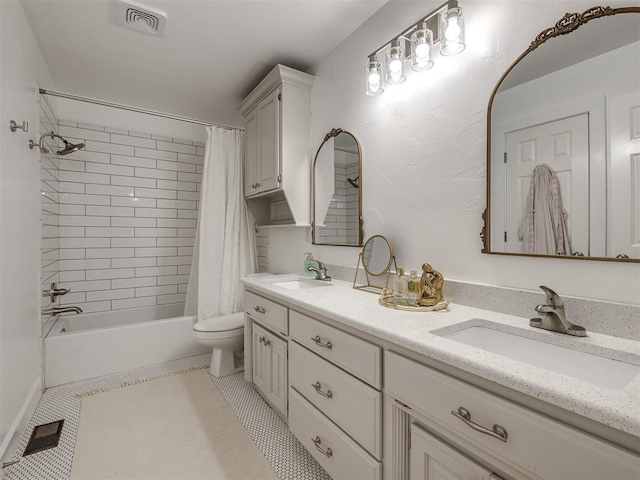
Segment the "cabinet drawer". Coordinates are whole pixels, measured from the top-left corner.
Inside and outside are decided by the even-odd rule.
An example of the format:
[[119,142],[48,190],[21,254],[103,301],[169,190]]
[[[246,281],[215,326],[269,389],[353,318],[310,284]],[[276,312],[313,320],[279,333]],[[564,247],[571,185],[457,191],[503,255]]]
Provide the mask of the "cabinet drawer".
[[312,351],[327,359],[378,389],[381,389],[381,364],[382,352],[381,348],[368,342],[297,312],[291,310],[291,337]]
[[382,472],[381,464],[367,453],[348,436],[298,393],[295,389],[291,387],[290,392],[289,419],[289,428],[303,445],[329,474],[333,478],[337,480],[344,479],[354,480],[359,479],[380,480]]
[[375,457],[381,459],[382,450],[381,435],[382,394],[368,385],[336,367],[320,357],[294,342],[290,342],[289,355],[290,363],[289,376],[289,382],[314,405],[329,417]]
[[256,321],[270,327],[277,332],[287,335],[289,330],[288,325],[288,309],[283,306],[247,291],[244,292],[244,312]]
[[[527,471],[540,478],[553,479],[608,480],[638,478],[640,474],[640,457],[581,431],[437,371],[393,353],[388,352],[385,363],[386,387],[389,394],[420,412],[433,421],[448,428],[487,452],[504,461]],[[508,435],[506,442],[475,430],[451,412],[458,412],[461,406],[469,412],[471,421],[490,430],[497,424],[505,429]]]

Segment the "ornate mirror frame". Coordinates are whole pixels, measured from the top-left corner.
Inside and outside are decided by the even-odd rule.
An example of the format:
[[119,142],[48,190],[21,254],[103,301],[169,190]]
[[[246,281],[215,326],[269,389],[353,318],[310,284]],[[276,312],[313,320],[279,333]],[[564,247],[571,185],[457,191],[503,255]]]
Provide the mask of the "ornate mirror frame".
[[[317,245],[342,246],[359,247],[363,247],[364,232],[363,229],[362,204],[362,149],[359,141],[351,132],[338,128],[333,128],[330,132],[326,134],[316,153],[312,166],[312,200],[311,204],[312,212],[312,244]],[[358,191],[358,244],[326,243],[318,243],[316,235],[317,233],[316,226],[316,165],[321,149],[329,140],[336,137],[341,134],[346,134],[352,137],[358,149],[358,165],[360,184]]]
[[627,13],[640,13],[640,7],[629,7],[613,8],[606,6],[594,6],[582,12],[566,13],[555,25],[542,31],[529,46],[509,67],[502,75],[496,85],[491,95],[487,110],[487,156],[486,207],[482,215],[483,225],[480,235],[483,245],[481,252],[487,254],[500,255],[566,259],[625,262],[640,263],[640,259],[620,258],[589,256],[554,255],[491,251],[490,243],[491,188],[491,151],[492,147],[491,116],[492,106],[496,95],[504,80],[522,59],[535,50],[542,44],[555,37],[568,34],[592,20],[613,15]]

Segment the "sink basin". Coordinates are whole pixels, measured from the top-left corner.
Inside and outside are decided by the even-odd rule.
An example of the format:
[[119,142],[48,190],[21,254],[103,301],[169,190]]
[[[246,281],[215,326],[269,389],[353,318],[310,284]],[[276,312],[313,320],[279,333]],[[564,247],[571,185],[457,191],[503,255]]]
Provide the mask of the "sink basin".
[[330,283],[314,280],[289,280],[285,281],[275,282],[272,284],[280,287],[291,290],[297,290],[314,288],[330,286]]
[[635,365],[563,347],[485,327],[475,326],[442,336],[483,350],[523,362],[604,387],[614,389],[621,389],[628,385],[640,372],[640,366]]

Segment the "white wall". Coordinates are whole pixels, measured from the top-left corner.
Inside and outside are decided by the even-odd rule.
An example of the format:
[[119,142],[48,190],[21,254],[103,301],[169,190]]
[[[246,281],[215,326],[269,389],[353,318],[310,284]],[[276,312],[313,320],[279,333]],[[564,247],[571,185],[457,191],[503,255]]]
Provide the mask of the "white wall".
[[[480,254],[481,213],[485,207],[486,110],[491,93],[502,73],[542,30],[552,25],[567,12],[582,11],[592,6],[592,1],[517,2],[511,1],[464,2],[467,49],[458,56],[445,58],[435,55],[436,66],[421,76],[412,71],[404,85],[389,87],[379,98],[364,95],[364,66],[369,52],[437,6],[437,2],[398,1],[390,2],[331,53],[308,72],[317,76],[313,92],[313,145],[320,145],[323,137],[332,127],[344,128],[357,136],[363,148],[363,173],[362,178],[365,237],[380,233],[387,236],[394,245],[399,265],[410,271],[428,260],[449,279],[533,290],[546,284],[561,294],[640,304],[640,267],[635,264],[498,256]],[[303,229],[273,229],[270,238],[270,267],[272,271],[301,271],[305,252],[311,250],[320,261],[356,266],[357,248],[311,246]]]
[[[55,87],[31,32],[19,0],[1,0],[0,5],[0,244],[0,456],[4,451],[13,432],[21,427],[18,422],[24,417],[28,421],[40,393],[41,387],[40,317],[39,313],[40,233],[39,155],[38,149],[29,150],[28,138],[38,139],[38,123],[37,82],[48,88]],[[11,132],[7,126],[12,119],[20,123],[24,120],[29,121],[29,133]]]

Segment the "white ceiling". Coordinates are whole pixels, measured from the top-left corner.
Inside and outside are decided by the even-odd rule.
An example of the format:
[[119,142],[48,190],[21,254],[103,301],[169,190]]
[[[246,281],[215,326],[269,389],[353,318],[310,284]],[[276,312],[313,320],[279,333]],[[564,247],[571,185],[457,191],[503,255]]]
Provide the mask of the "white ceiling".
[[279,63],[304,71],[332,50],[384,4],[387,0],[137,0],[143,4],[163,11],[169,16],[164,37],[156,37],[124,27],[118,21],[116,0],[21,0],[26,15],[58,89],[65,92],[232,125],[241,125],[242,119],[236,110],[240,102],[274,66]]

